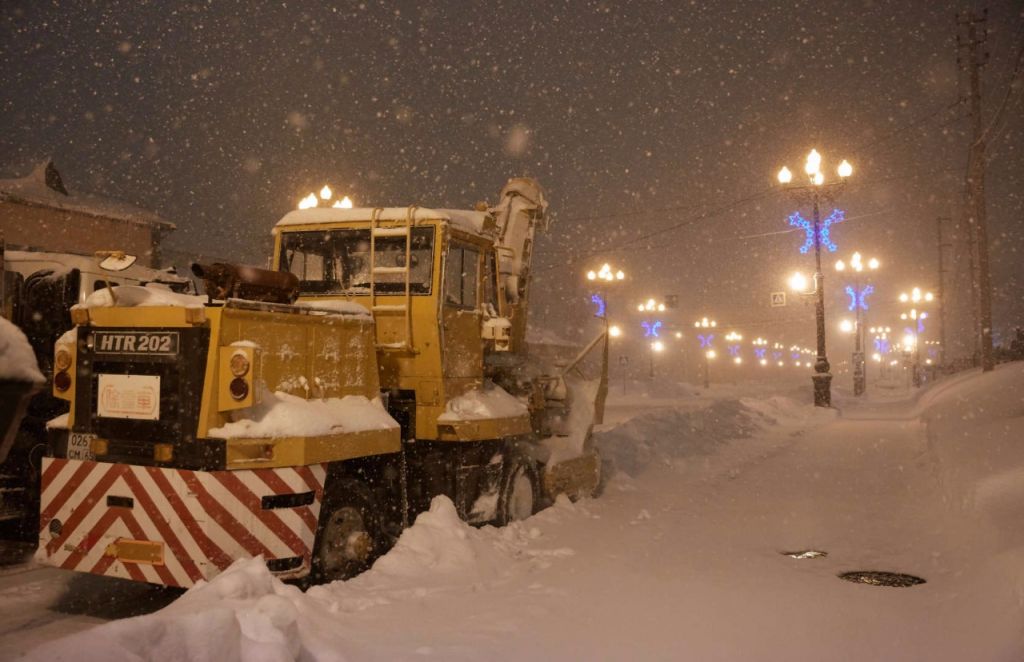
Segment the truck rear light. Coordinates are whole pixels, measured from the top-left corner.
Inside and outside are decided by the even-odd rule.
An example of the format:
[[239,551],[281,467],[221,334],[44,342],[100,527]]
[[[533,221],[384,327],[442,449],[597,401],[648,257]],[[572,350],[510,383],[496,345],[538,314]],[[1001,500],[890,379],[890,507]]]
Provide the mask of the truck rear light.
[[244,352],[236,352],[231,356],[229,364],[231,372],[235,377],[241,377],[247,374],[250,369],[250,363],[249,359]]
[[229,388],[231,397],[236,400],[243,400],[249,395],[249,387],[246,381],[240,377],[235,377],[230,383]]
[[53,383],[55,388],[59,391],[63,392],[68,390],[72,384],[72,380],[70,376],[67,372],[62,371],[55,374]]
[[60,348],[56,351],[54,365],[58,372],[62,372],[67,371],[71,364],[71,354],[65,348]]
[[108,440],[100,438],[94,438],[90,444],[90,448],[94,455],[99,456],[107,455],[109,450],[109,445]]

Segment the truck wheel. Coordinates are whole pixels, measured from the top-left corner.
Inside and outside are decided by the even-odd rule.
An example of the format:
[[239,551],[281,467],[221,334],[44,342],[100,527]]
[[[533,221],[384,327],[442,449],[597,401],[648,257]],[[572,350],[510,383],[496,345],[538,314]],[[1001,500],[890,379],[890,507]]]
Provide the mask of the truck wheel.
[[338,485],[330,498],[326,499],[322,507],[316,542],[312,560],[313,580],[317,583],[326,583],[342,579],[349,579],[369,568],[373,561],[383,553],[384,546],[379,525],[379,515],[369,491],[359,482],[348,480]]
[[538,478],[535,463],[527,458],[522,456],[513,458],[507,465],[502,477],[501,487],[499,493],[496,521],[497,526],[504,526],[511,522],[525,519],[536,512],[539,499]]

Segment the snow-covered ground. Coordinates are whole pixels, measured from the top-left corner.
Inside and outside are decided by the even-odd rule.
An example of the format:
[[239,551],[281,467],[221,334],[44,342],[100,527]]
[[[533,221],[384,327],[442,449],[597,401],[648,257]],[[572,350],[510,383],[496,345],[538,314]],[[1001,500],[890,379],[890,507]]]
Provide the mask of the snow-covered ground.
[[[986,376],[974,372],[945,380],[919,393],[892,394],[857,402],[839,392],[836,412],[810,408],[809,383],[713,387],[709,393],[690,387],[658,387],[661,398],[614,395],[597,441],[612,475],[601,498],[572,504],[565,500],[528,520],[502,529],[467,527],[456,518],[451,503],[441,498],[370,571],[353,580],[302,591],[275,581],[256,560],[242,563],[155,613],[96,626],[100,619],[153,610],[173,595],[145,587],[24,565],[0,574],[0,648],[5,656],[35,659],[362,660],[418,659],[981,660],[1024,660],[1024,546],[1024,364],[1009,364]],[[836,574],[855,570],[885,570],[915,574],[928,582],[904,589],[842,582]],[[823,550],[828,556],[795,560],[781,552]]]

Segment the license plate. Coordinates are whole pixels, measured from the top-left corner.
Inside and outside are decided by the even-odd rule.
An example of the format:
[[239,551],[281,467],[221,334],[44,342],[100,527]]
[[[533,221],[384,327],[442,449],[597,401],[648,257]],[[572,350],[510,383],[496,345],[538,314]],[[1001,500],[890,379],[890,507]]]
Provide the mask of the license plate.
[[160,377],[151,375],[124,375],[98,374],[97,414],[102,417],[147,420],[159,420],[160,394]]
[[172,356],[178,354],[179,342],[179,333],[175,331],[95,331],[93,341],[94,350],[98,354],[113,354],[117,355],[150,354]]
[[96,434],[86,433],[76,433],[72,432],[69,437],[67,451],[67,459],[86,460],[94,460],[95,456],[92,451],[91,444],[92,440],[96,438]]

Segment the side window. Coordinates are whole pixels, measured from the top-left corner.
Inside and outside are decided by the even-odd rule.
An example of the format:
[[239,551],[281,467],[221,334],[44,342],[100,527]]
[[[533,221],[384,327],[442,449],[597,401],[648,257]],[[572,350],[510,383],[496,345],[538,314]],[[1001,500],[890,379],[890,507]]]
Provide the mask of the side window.
[[445,278],[445,303],[464,308],[477,308],[477,292],[479,276],[479,251],[475,248],[452,244],[449,250]]
[[491,306],[496,314],[498,310],[497,280],[496,255],[492,250],[485,255],[483,290],[483,301]]

